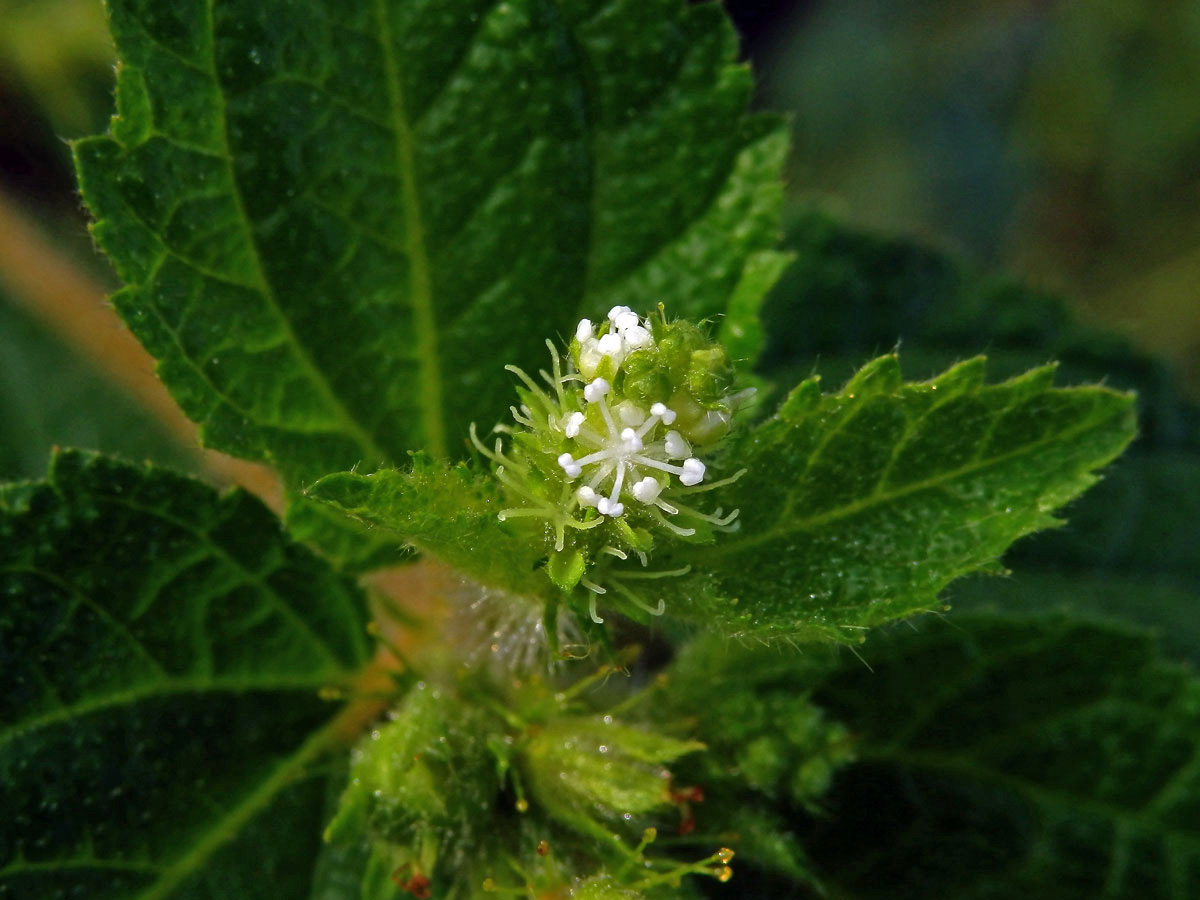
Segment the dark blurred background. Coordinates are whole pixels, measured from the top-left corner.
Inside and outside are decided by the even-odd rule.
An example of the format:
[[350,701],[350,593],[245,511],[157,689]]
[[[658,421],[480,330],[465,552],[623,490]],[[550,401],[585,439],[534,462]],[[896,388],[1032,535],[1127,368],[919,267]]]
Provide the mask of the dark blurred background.
[[[1085,322],[1114,330],[1176,364],[1191,395],[1200,397],[1200,5],[1192,0],[999,0],[951,3],[946,0],[731,0],[727,4],[759,80],[759,105],[792,116],[795,147],[787,174],[792,212],[825,209],[854,226],[910,238],[1065,297]],[[60,345],[71,325],[41,293],[62,276],[69,282],[49,292],[108,291],[114,284],[103,262],[92,253],[74,188],[66,139],[104,129],[111,105],[112,53],[99,0],[0,0],[0,244],[0,477],[38,474],[50,442],[73,443],[197,464],[176,447],[182,426],[144,421],[146,383],[119,378],[101,353],[90,358]],[[57,255],[49,264],[12,237],[16,228],[27,228]]]

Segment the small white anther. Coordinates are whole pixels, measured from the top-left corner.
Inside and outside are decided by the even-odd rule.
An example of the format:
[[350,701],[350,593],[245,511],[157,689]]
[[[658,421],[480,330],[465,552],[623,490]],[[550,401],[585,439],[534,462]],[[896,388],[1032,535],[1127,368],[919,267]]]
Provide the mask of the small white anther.
[[638,324],[634,324],[621,332],[623,339],[630,350],[653,344],[652,336],[649,330]]
[[663,488],[661,484],[655,479],[649,476],[646,476],[631,487],[631,492],[634,497],[641,502],[647,504],[653,503],[657,499]]
[[669,425],[673,424],[677,417],[677,412],[669,408],[662,404],[658,404],[662,407],[662,412],[657,414],[659,414],[664,424]]
[[593,488],[585,485],[581,487],[577,490],[575,496],[581,507],[597,507],[598,496]]
[[627,329],[636,328],[640,328],[640,318],[634,313],[626,307],[625,311],[621,312],[616,318],[612,320],[614,328],[619,332],[624,333]]
[[691,448],[687,442],[677,430],[672,430],[667,433],[665,440],[665,450],[668,458],[680,458],[688,456]]
[[592,322],[589,319],[585,318],[580,320],[576,328],[575,335],[576,339],[581,343],[594,337],[594,330]]
[[626,427],[621,432],[621,438],[625,445],[625,449],[629,451],[641,451],[644,447],[643,442],[634,429],[630,427]]
[[622,355],[626,349],[621,335],[611,332],[600,337],[597,345],[599,352],[603,355],[613,357]]
[[627,306],[619,305],[611,308],[607,316],[608,319],[615,324],[618,317],[624,314],[630,313],[633,311]]
[[701,482],[704,476],[706,468],[705,464],[697,458],[688,458],[682,463],[683,473],[679,476],[681,484],[688,486],[692,486]]
[[622,515],[624,511],[624,507],[622,503],[609,500],[608,498],[600,497],[597,501],[597,509],[603,515],[611,517],[618,517]]
[[578,436],[585,417],[582,412],[576,411],[568,415],[564,428],[564,434],[569,438],[574,438]]
[[604,378],[597,378],[584,387],[584,395],[586,400],[590,403],[596,402],[610,392],[610,384]]
[[563,469],[568,476],[572,478],[577,477],[582,473],[582,467],[577,464],[570,453],[563,453],[558,457],[557,462]]

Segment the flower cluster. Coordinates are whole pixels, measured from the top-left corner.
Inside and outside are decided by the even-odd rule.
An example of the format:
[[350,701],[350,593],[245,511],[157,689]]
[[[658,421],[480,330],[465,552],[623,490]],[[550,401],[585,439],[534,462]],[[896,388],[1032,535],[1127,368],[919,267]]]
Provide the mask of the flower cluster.
[[[500,425],[494,447],[487,447],[472,433],[477,449],[488,458],[513,505],[500,513],[501,519],[541,518],[553,547],[547,573],[564,592],[582,586],[597,595],[612,588],[646,612],[659,615],[663,604],[649,604],[626,582],[677,573],[644,571],[657,536],[696,541],[712,540],[715,531],[733,528],[738,512],[702,511],[691,504],[689,495],[721,487],[742,473],[713,482],[703,455],[711,452],[728,431],[737,402],[745,395],[732,391],[732,371],[723,349],[690,322],[668,322],[662,312],[644,319],[625,306],[615,306],[598,326],[586,318],[578,323],[564,363],[553,343],[548,341],[553,364],[551,372],[541,371],[543,386],[515,366],[508,367],[520,380],[521,405],[512,407],[514,426]],[[634,555],[641,562],[642,570],[616,567]],[[591,618],[600,623],[592,596]]]

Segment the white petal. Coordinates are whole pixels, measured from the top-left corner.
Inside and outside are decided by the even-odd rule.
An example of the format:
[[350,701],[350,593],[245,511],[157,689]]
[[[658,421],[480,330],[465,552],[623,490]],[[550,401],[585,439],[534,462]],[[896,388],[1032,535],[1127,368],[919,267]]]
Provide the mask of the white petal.
[[589,319],[585,318],[578,323],[575,333],[575,336],[578,341],[583,342],[594,337],[594,331],[592,323]]

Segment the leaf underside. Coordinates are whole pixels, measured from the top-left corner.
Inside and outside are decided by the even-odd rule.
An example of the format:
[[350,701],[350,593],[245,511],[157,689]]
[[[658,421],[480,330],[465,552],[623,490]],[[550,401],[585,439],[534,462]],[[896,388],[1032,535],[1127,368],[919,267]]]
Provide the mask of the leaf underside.
[[859,736],[858,763],[846,770],[826,802],[828,812],[803,838],[827,879],[833,896],[849,898],[1012,898],[1184,900],[1200,893],[1200,685],[1188,671],[1160,659],[1148,634],[1069,618],[962,615],[951,625],[933,622],[919,634],[903,630],[873,638],[861,651],[870,668],[849,657],[816,688],[814,699]]
[[688,6],[677,0],[350,0],[296,4],[279,0],[113,0],[108,7],[119,54],[118,111],[109,133],[74,145],[83,195],[96,219],[94,234],[128,286],[113,298],[118,311],[159,362],[160,375],[213,448],[277,465],[294,488],[332,471],[400,463],[410,448],[457,456],[470,421],[489,427],[510,403],[504,363],[537,365],[545,338],[566,335],[581,314],[596,318],[617,302],[644,309],[664,301],[671,314],[697,318],[721,312],[735,288],[761,295],[778,272],[763,255],[777,238],[785,134],[777,119],[745,113],[752,86],[748,68],[734,63],[737,39],[718,4]]
[[368,657],[360,592],[309,552],[285,539],[275,518],[258,501],[239,491],[220,498],[210,488],[178,476],[77,453],[56,456],[46,482],[13,486],[0,493],[0,645],[9,680],[0,698],[0,780],[0,895],[20,897],[86,896],[90,898],[245,897],[304,897],[322,823],[323,781],[315,765],[332,743],[337,707],[317,697],[321,687],[346,684]]

